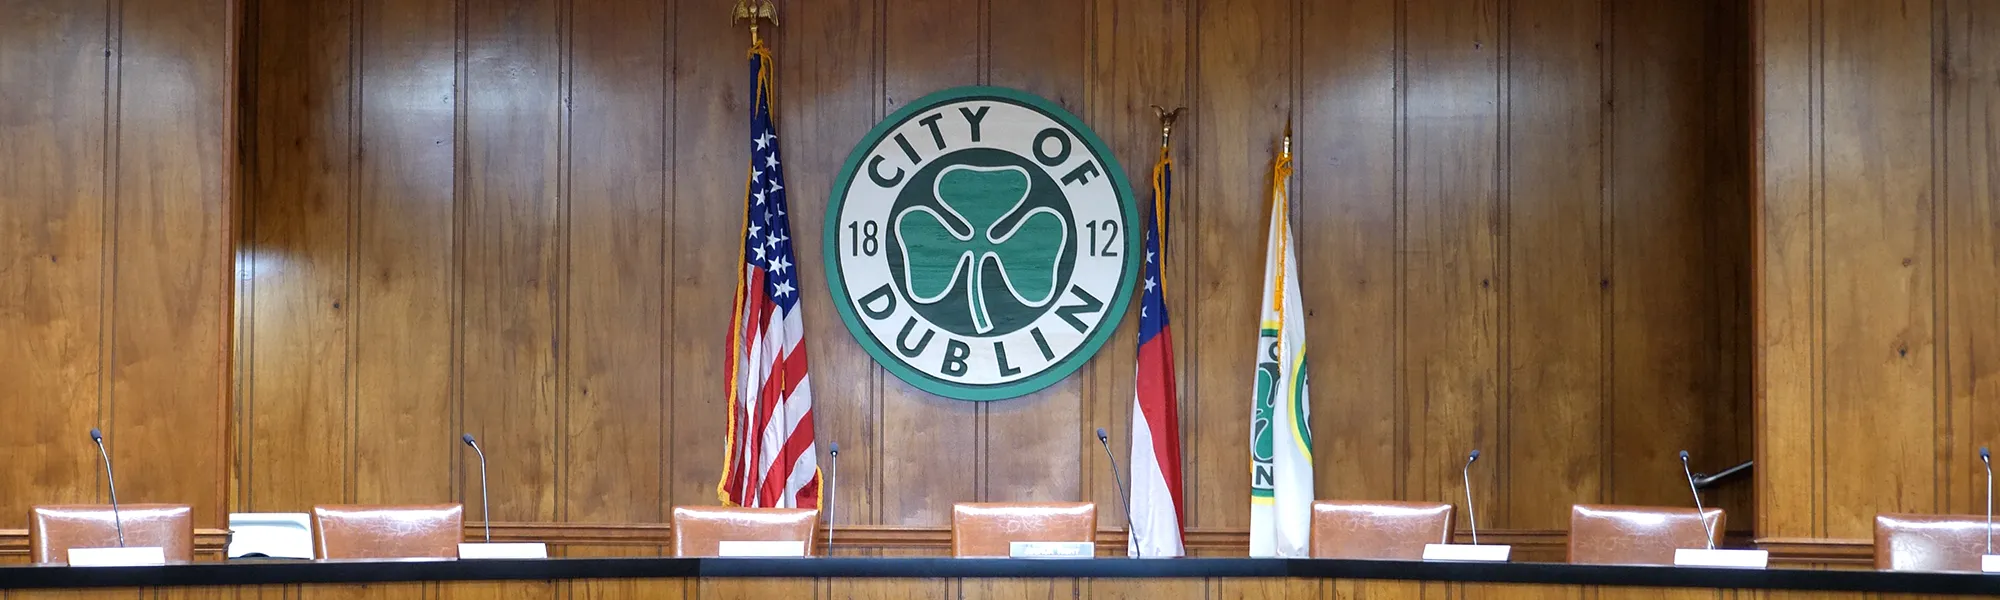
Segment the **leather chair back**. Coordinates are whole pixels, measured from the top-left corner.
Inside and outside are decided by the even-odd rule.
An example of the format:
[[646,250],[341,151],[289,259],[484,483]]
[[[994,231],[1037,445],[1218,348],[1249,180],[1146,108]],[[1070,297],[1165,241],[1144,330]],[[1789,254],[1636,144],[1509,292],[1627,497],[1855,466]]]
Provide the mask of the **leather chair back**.
[[1421,560],[1425,544],[1448,543],[1453,524],[1454,506],[1442,503],[1352,501],[1317,501],[1313,503],[1309,547],[1312,558],[1381,559]]
[[110,505],[66,505],[36,506],[32,508],[29,540],[31,561],[44,564],[67,564],[68,549],[118,547],[118,521],[123,523],[125,543],[128,547],[161,546],[167,562],[191,562],[193,558],[193,529],[190,506],[177,504],[121,504],[115,521]]
[[1708,520],[1715,537],[1712,541],[1720,545],[1724,528],[1724,510],[1708,508],[1698,515],[1694,508],[1681,508],[1598,505],[1574,505],[1572,511],[1568,541],[1568,559],[1572,564],[1672,565],[1676,549],[1706,547],[1709,541],[1702,520]]
[[1876,569],[1906,571],[1966,571],[1977,572],[1981,570],[1981,556],[1986,552],[1987,526],[1983,516],[1892,514],[1876,516],[1874,531]]
[[324,559],[457,558],[457,545],[463,541],[463,508],[461,504],[383,506],[377,505],[322,505],[313,507],[313,525],[317,556]]
[[678,557],[711,557],[719,555],[719,543],[725,541],[805,541],[805,554],[814,555],[818,509],[751,508],[706,506],[698,507],[681,506],[674,509],[672,518],[673,554]]
[[958,503],[954,505],[952,521],[952,551],[954,557],[1008,557],[1011,553],[1011,542],[1019,541],[1062,542],[1095,542],[1096,517],[1094,504],[1085,502],[1063,502],[1059,503]]

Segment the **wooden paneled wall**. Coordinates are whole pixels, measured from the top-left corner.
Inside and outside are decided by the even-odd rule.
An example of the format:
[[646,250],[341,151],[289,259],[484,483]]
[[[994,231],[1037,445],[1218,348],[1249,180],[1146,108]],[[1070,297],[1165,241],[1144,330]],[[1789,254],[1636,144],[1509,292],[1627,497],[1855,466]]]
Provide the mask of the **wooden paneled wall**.
[[2000,442],[2000,291],[2000,45],[2000,4],[1981,0],[1766,0],[1757,18],[1760,106],[1757,122],[1757,270],[1758,535],[1775,538],[1869,538],[1877,512],[1978,513],[1985,501],[1979,447]]
[[218,526],[224,512],[231,272],[230,232],[234,88],[232,65],[234,1],[114,0],[107,2],[7,0],[0,3],[0,216],[0,439],[0,528],[25,527],[30,505],[106,501],[104,472],[87,430],[100,427],[120,478],[120,501],[193,504],[198,527]]
[[[922,94],[960,84],[1019,86],[1065,105],[1097,129],[1140,182],[1156,154],[1157,124],[1147,104],[1183,105],[1168,288],[1177,336],[1190,527],[1239,531],[1247,525],[1249,401],[1269,162],[1288,116],[1297,128],[1296,212],[1314,377],[1319,496],[1457,500],[1465,451],[1486,451],[1472,475],[1485,526],[1560,531],[1572,502],[1687,503],[1674,451],[1692,449],[1697,470],[1720,468],[1750,457],[1747,12],[1737,0],[1349,0],[954,0],[794,0],[780,4],[778,103],[800,257],[820,438],[843,446],[836,517],[841,524],[941,527],[954,500],[1094,499],[1108,527],[1124,522],[1094,428],[1107,427],[1123,460],[1133,377],[1132,323],[1080,374],[1032,397],[977,405],[931,397],[878,370],[838,323],[818,270],[824,201],[842,157],[876,120]],[[477,463],[456,439],[469,430],[489,451],[495,521],[659,522],[672,504],[713,504],[722,445],[721,341],[734,283],[747,129],[746,32],[725,27],[725,2],[682,0],[252,0],[245,32],[245,141],[233,508],[284,512],[323,502],[476,501]],[[1746,485],[1722,493],[1737,525],[1749,525]]]

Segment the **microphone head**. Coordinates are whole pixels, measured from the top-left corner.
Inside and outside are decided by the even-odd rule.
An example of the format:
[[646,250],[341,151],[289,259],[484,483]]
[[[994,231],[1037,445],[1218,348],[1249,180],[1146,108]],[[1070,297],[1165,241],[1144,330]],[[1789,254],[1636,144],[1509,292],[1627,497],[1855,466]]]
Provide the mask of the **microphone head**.
[[830,455],[837,456],[839,449],[839,444],[836,442],[831,442],[829,449]]
[[1689,452],[1685,450],[1681,450],[1679,453],[1679,458],[1685,462],[1689,460]]
[[461,438],[462,442],[469,446],[475,445],[475,439],[473,435],[468,432],[463,434]]
[[1982,446],[1979,450],[1979,454],[1983,461],[1990,462],[1991,457],[1990,452],[1988,447]]
[[1096,429],[1096,434],[1098,438],[1101,442],[1108,442],[1108,435],[1105,429],[1100,427]]
[[1469,454],[1468,460],[1468,464],[1477,460],[1481,455],[1481,451],[1477,449],[1473,449]]
[[102,436],[100,429],[96,428],[89,429],[89,434],[92,440],[101,442]]

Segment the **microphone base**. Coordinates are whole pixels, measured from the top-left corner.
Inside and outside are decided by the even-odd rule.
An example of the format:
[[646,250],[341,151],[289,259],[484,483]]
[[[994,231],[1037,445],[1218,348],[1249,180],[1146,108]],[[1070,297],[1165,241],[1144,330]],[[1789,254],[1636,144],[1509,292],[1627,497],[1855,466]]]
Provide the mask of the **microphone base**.
[[1511,554],[1511,546],[1507,545],[1434,544],[1426,544],[1422,558],[1427,561],[1462,562],[1509,562]]
[[546,544],[536,542],[514,542],[512,543],[459,543],[458,548],[458,558],[465,560],[492,559],[548,559]]
[[1981,566],[1981,571],[1987,573],[1993,573],[2000,572],[2000,555],[1995,555],[1989,554],[1987,555],[1982,555]]
[[117,547],[115,548],[72,548],[68,550],[68,565],[80,567],[107,566],[149,566],[166,564],[163,547]]
[[1752,568],[1762,569],[1767,567],[1769,553],[1764,550],[1722,549],[1677,549],[1675,553],[1675,566],[1682,566]]

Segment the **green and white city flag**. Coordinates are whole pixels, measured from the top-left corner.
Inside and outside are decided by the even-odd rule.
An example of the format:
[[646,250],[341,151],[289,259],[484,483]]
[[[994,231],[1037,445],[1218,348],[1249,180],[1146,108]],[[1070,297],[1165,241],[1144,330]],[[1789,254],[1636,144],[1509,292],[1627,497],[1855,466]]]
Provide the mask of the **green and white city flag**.
[[1257,557],[1307,557],[1311,505],[1314,489],[1306,349],[1306,333],[1292,237],[1289,226],[1287,185],[1290,173],[1289,126],[1284,147],[1274,166],[1271,181],[1271,209],[1251,427],[1252,467],[1250,556]]

